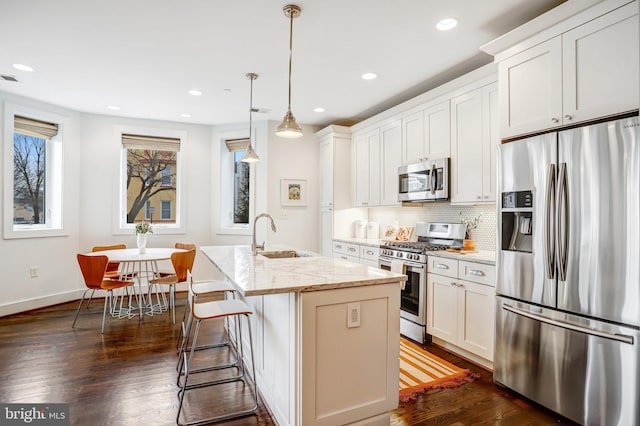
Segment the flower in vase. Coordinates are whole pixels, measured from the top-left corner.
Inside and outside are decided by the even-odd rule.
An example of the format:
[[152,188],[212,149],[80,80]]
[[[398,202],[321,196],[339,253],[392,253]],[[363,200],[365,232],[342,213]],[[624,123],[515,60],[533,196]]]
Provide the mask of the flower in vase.
[[152,225],[150,223],[143,221],[144,222],[140,222],[135,225],[136,234],[146,234],[153,233]]

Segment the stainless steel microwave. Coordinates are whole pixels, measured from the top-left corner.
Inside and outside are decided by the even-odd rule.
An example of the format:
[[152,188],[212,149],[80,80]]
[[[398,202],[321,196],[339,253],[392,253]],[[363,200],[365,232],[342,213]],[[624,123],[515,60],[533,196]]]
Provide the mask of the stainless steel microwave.
[[398,167],[399,196],[399,201],[406,202],[416,202],[443,201],[449,199],[449,158],[439,158],[426,160],[419,163]]

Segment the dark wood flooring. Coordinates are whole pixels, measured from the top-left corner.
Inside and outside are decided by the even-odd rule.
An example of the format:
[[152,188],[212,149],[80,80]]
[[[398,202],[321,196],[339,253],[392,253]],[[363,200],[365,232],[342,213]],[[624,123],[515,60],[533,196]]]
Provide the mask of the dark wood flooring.
[[[175,375],[177,326],[173,325],[168,314],[129,320],[107,318],[104,334],[100,334],[102,299],[93,301],[88,311],[83,309],[74,330],[71,325],[77,302],[68,303],[0,318],[0,401],[4,403],[70,403],[71,425],[175,425],[178,402]],[[458,366],[470,369],[482,376],[478,380],[454,389],[428,391],[414,401],[403,403],[393,412],[391,425],[551,425],[571,423],[516,395],[493,384],[491,373],[432,345],[427,345],[427,349]],[[189,414],[225,407],[244,390],[231,385],[223,390],[204,388],[197,397],[188,401]],[[262,403],[256,415],[227,422],[234,425],[270,425],[274,424]],[[206,327],[209,338],[217,338],[221,329],[220,322],[217,327]],[[186,295],[177,294],[178,318],[182,313]]]

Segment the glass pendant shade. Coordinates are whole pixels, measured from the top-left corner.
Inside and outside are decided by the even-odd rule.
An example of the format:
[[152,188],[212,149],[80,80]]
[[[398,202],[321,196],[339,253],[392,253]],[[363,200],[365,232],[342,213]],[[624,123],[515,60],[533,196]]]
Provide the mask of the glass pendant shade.
[[288,110],[282,122],[278,126],[275,133],[277,137],[292,138],[298,138],[303,136],[302,129],[297,123],[291,111],[292,110]]

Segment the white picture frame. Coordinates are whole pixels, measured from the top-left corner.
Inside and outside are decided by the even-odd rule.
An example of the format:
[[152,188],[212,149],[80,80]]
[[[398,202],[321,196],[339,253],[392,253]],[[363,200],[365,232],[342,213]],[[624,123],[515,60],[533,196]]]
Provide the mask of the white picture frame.
[[306,180],[302,179],[281,179],[281,206],[307,206],[307,189]]

